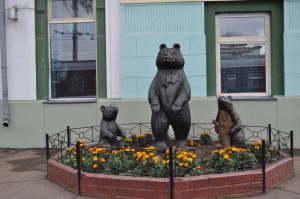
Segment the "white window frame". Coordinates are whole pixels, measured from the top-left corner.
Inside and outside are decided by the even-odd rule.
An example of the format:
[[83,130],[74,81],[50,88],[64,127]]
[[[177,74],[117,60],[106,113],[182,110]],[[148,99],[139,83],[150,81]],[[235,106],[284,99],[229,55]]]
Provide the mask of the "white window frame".
[[[98,95],[98,76],[97,61],[98,63],[97,56],[97,35],[96,6],[96,0],[93,0],[93,15],[92,17],[80,18],[52,18],[52,0],[48,0],[48,52],[49,60],[48,58],[49,70],[49,78],[48,76],[49,82],[49,99],[55,101],[64,101],[75,100],[73,101],[80,100],[86,100],[97,99]],[[95,34],[94,39],[95,37],[96,53],[96,96],[94,97],[88,98],[84,97],[68,98],[52,98],[52,95],[51,90],[52,92],[51,83],[51,59],[50,42],[51,44],[50,37],[50,25],[56,23],[82,23],[84,22],[94,22],[95,24]]]
[[[270,22],[270,14],[266,13],[238,13],[236,14],[218,14],[215,16],[216,24],[216,67],[217,89],[217,96],[225,95],[238,96],[270,96],[271,94],[271,45]],[[245,43],[249,44],[254,43],[265,44],[266,50],[266,61],[265,66],[266,72],[265,70],[266,78],[266,92],[252,93],[221,93],[221,67],[220,46],[223,44],[245,44]],[[220,18],[225,16],[226,17],[258,17],[263,16],[265,20],[265,36],[250,36],[228,37],[220,37]]]

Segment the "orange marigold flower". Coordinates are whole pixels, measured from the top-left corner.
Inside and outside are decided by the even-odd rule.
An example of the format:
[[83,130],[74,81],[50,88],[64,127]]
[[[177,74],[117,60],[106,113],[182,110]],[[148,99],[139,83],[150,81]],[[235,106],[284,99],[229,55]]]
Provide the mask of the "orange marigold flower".
[[192,156],[193,159],[197,158],[197,155],[195,154],[193,155]]
[[188,167],[189,165],[189,163],[184,163],[184,167]]
[[208,135],[210,133],[207,131],[206,130],[205,135]]
[[255,150],[259,150],[261,148],[259,146],[255,146],[254,148]]
[[101,158],[101,162],[104,162],[102,163],[106,162],[106,159],[105,158]]
[[181,167],[185,164],[182,162],[180,162],[179,165]]
[[93,164],[92,168],[93,166],[93,169],[95,169],[99,166],[97,164]]
[[86,158],[85,160],[85,157],[82,157],[82,162],[85,162]]
[[151,134],[152,134],[149,130],[146,134],[150,135]]
[[199,170],[200,168],[201,170],[201,166],[199,165],[195,167]]
[[143,165],[146,166],[147,165],[147,161],[143,161]]
[[225,159],[229,159],[229,155],[228,154],[224,154],[223,157]]
[[93,161],[98,161],[98,157],[93,157]]
[[271,147],[270,146],[269,151],[273,151],[275,150]]
[[201,144],[198,144],[198,147],[201,147]]

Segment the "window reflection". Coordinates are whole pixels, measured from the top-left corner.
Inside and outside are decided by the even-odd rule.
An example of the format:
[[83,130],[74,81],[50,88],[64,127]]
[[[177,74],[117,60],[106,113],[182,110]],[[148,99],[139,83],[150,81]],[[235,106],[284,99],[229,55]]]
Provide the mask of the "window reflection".
[[52,98],[71,97],[96,97],[96,53],[95,30],[95,25],[94,21],[89,23],[76,23],[54,24],[50,24],[50,46],[51,68],[51,92]]
[[229,37],[248,36],[263,36],[265,35],[265,31],[264,16],[260,16],[262,17],[221,17],[220,20],[220,36],[223,37]]
[[265,48],[265,44],[220,44],[221,52],[221,93],[238,93],[261,92],[266,92],[266,65]]
[[93,0],[52,0],[52,4],[51,2],[52,8],[52,18],[77,18],[92,17],[93,15]]

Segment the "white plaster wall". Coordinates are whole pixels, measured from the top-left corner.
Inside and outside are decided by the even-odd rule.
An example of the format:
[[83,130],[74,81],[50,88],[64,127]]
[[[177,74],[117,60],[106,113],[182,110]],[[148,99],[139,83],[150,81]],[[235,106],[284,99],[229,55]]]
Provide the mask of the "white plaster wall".
[[[7,52],[8,86],[8,94],[9,100],[36,100],[36,74],[35,51],[35,21],[34,0],[5,0],[6,20],[6,42]],[[18,20],[14,21],[7,18],[7,9],[12,7],[17,5],[18,9]],[[0,99],[2,99],[2,95],[1,93]],[[2,88],[1,91],[2,94]]]
[[121,31],[121,21],[120,0],[105,0],[105,8],[106,30],[106,60],[107,82],[107,98],[121,98],[121,81],[120,58],[120,53]]

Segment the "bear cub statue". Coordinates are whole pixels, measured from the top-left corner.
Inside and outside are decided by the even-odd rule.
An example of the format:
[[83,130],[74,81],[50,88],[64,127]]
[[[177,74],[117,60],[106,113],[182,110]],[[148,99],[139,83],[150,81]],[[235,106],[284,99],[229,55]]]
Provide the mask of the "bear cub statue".
[[218,99],[218,113],[216,118],[217,119],[212,121],[215,125],[215,130],[218,135],[219,133],[219,139],[220,143],[224,146],[237,145],[244,145],[244,132],[241,120],[238,114],[235,110],[232,103],[232,97],[230,96],[226,97],[221,95]]
[[148,100],[150,104],[152,112],[151,121],[151,127],[156,143],[156,147],[160,149],[164,149],[167,147],[166,140],[167,142],[169,124],[171,125],[175,135],[177,148],[186,146],[186,140],[188,136],[191,124],[190,108],[188,102],[191,97],[191,92],[188,80],[183,69],[184,67],[184,59],[181,53],[179,44],[175,43],[172,48],[168,48],[166,44],[161,44],[159,50],[156,61],[157,68],[157,72],[150,86],[148,94]]
[[121,145],[117,138],[117,136],[121,137],[125,137],[126,136],[124,131],[119,127],[115,120],[116,120],[118,112],[118,108],[117,107],[109,106],[110,107],[101,106],[100,109],[103,115],[100,125],[100,134],[99,141],[98,145],[101,147],[105,147],[109,151],[113,150],[111,149],[113,148],[120,147]]

